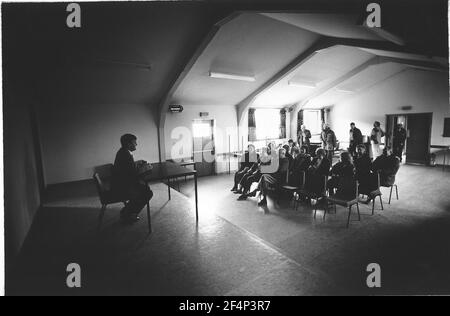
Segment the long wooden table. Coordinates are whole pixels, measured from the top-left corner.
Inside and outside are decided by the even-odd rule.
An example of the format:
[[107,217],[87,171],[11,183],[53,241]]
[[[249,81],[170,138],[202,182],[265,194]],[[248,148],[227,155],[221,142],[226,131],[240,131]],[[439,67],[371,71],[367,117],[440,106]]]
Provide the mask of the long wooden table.
[[[197,180],[197,171],[185,167],[179,164],[173,162],[165,161],[167,162],[153,163],[151,164],[153,168],[151,170],[147,171],[141,175],[142,179],[148,183],[150,182],[167,180],[168,191],[168,195],[169,201],[171,198],[171,193],[170,180],[176,178],[180,177],[194,175],[195,195],[196,221],[198,222],[198,203]],[[151,232],[151,219],[150,214],[148,214],[149,222],[149,229]]]

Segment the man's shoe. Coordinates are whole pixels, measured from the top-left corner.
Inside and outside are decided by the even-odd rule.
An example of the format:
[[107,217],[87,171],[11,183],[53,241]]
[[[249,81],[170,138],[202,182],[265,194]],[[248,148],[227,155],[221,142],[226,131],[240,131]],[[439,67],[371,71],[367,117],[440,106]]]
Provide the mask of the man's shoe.
[[131,224],[135,223],[140,220],[140,218],[137,214],[131,213],[123,213],[123,216],[121,213],[121,219],[124,224]]
[[268,199],[264,198],[258,203],[258,206],[266,206],[267,204],[267,200]]
[[255,190],[247,194],[248,197],[255,197],[257,192],[257,190]]
[[237,191],[237,187],[235,185],[230,191],[235,192],[233,191]]
[[239,202],[241,200],[246,200],[247,199],[247,195],[245,194],[241,194],[238,198]]

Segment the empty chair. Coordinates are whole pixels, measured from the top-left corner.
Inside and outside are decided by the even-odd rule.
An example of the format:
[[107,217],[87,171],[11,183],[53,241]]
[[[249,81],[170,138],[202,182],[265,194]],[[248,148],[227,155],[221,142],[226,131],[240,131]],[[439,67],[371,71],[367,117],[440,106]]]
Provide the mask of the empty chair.
[[[100,211],[97,230],[99,231],[101,227],[102,222],[106,209],[108,205],[118,203],[123,203],[125,207],[130,198],[125,196],[121,196],[111,190],[111,183],[113,164],[106,164],[95,168],[93,178],[95,182],[97,189],[99,198],[102,206]],[[147,205],[147,211],[149,231],[151,232],[151,226],[150,207],[148,202]]]
[[[348,208],[348,212],[347,227],[348,228],[350,223],[351,213],[353,205],[356,205],[357,209],[358,217],[359,222],[361,220],[359,208],[359,202],[358,181],[352,178],[343,178],[339,181],[337,189],[336,194],[330,196],[326,198],[329,203],[333,205],[336,210],[336,205],[344,206]],[[324,220],[327,210],[327,208],[324,212]],[[328,209],[328,203],[327,206]]]

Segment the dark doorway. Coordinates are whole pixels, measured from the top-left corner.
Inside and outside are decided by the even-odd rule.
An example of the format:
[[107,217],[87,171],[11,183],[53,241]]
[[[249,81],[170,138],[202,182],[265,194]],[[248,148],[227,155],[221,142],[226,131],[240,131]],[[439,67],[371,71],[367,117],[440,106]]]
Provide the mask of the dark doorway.
[[403,122],[404,127],[407,131],[407,138],[403,156],[406,156],[406,163],[429,165],[429,159],[431,134],[432,114],[430,113],[420,113],[418,114],[414,114],[388,115],[386,122],[387,122],[386,131],[388,136],[386,140],[387,144],[392,147],[393,143],[393,132],[396,125]]
[[428,113],[422,114],[409,114],[407,117],[407,127],[408,135],[406,153],[406,162],[408,163],[429,164],[430,141],[431,131],[432,118],[432,114]]
[[198,176],[205,176],[215,174],[215,157],[214,134],[214,120],[194,120],[192,125],[193,131],[193,156]]

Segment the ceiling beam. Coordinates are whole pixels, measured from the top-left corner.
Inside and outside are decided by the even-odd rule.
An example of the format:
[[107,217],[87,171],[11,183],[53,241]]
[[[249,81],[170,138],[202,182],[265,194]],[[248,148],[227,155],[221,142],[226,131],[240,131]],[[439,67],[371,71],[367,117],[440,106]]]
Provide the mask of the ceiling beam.
[[389,62],[401,64],[414,68],[417,68],[431,71],[444,72],[448,72],[449,70],[448,65],[447,67],[433,60],[427,61],[421,61],[421,60],[401,58],[389,57],[380,56],[380,64],[383,63],[389,63]]
[[368,67],[378,63],[379,57],[374,57],[358,66],[326,85],[317,89],[305,99],[301,102],[296,105],[296,108],[299,109],[303,108],[305,105],[313,99],[320,96],[341,84],[356,75],[368,68]]
[[330,43],[328,39],[324,38],[319,38],[311,47],[299,55],[292,61],[253,92],[247,97],[238,104],[236,105],[237,111],[237,120],[239,124],[240,124],[245,112],[252,103],[257,96],[266,90],[273,86],[285,77],[297,70],[300,66],[309,60],[322,50],[333,46],[333,43]]
[[158,106],[158,119],[157,123],[158,127],[158,137],[159,157],[160,161],[166,161],[165,144],[165,132],[164,130],[167,112],[168,112],[170,103],[174,94],[195,64],[198,59],[206,48],[211,42],[222,26],[239,16],[241,13],[235,12],[230,14],[226,14],[218,18],[218,22],[214,23],[212,27],[197,47],[195,51],[183,68],[178,74],[173,82],[170,86],[170,88],[161,101]]

